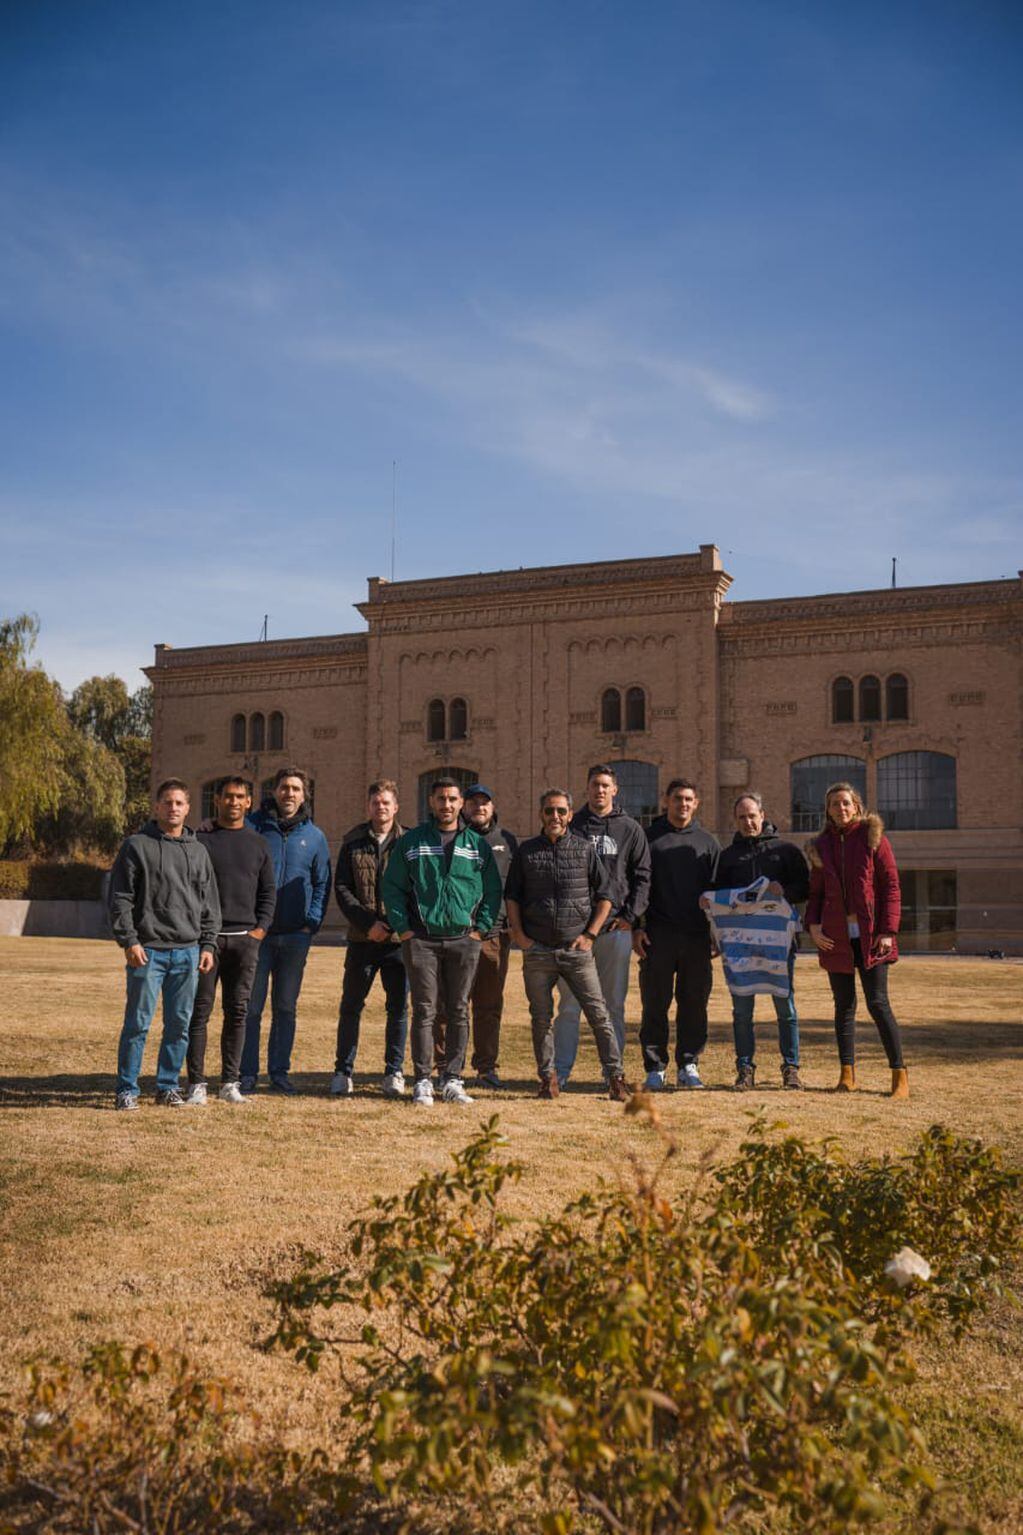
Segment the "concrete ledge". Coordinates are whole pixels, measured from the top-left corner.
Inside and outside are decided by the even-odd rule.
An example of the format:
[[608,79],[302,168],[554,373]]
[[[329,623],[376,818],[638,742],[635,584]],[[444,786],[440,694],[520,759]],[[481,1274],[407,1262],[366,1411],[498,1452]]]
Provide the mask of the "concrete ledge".
[[0,936],[25,936],[98,939],[109,937],[105,905],[99,901],[45,900],[26,900],[0,899]]

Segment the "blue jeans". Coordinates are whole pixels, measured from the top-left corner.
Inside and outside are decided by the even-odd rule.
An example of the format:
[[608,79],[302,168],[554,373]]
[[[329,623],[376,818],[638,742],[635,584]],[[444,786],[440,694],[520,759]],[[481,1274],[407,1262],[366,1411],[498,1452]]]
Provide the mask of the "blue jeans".
[[[789,993],[787,997],[771,996],[778,1023],[778,1035],[781,1058],[785,1064],[799,1067],[799,1042],[797,1014],[794,1000],[793,979],[796,947],[792,947],[788,959]],[[755,996],[738,996],[732,995],[733,1031],[737,1066],[753,1064],[755,1053],[754,1018]]]
[[306,931],[286,934],[269,935],[262,940],[249,1002],[241,1067],[241,1077],[256,1079],[259,1073],[261,1019],[269,986],[271,993],[271,1021],[268,1046],[268,1073],[271,1079],[289,1073],[296,1028],[296,1009],[312,935]]
[[403,1071],[408,1028],[407,979],[401,948],[397,944],[364,942],[349,941],[345,958],[337,1037],[335,1071],[351,1076],[354,1070],[362,1012],[374,979],[379,973],[384,990],[386,1013],[384,1057],[386,1075]]
[[138,1093],[138,1083],[147,1036],[161,995],[163,1008],[163,1030],[157,1065],[156,1086],[159,1091],[177,1090],[188,1044],[189,1026],[198,984],[199,945],[190,945],[169,949],[157,949],[146,946],[147,963],[139,968],[126,967],[126,1006],[119,1044],[117,1090]]
[[[600,986],[617,1041],[620,1060],[624,1060],[625,1034],[624,1014],[632,949],[632,936],[630,931],[610,931],[597,937],[591,949]],[[567,1080],[573,1068],[578,1048],[581,1005],[564,981],[558,981],[559,1006],[554,1025],[554,1051],[555,1069],[559,1080]]]

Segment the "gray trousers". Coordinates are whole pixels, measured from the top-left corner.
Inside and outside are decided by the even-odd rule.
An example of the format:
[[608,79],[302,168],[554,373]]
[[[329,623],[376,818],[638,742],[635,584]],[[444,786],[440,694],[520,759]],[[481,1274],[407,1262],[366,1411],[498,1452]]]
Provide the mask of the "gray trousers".
[[609,1077],[622,1075],[622,1060],[615,1033],[603,996],[592,952],[563,948],[553,949],[534,943],[523,955],[523,976],[531,1017],[534,1052],[541,1080],[555,1072],[553,992],[557,982],[563,982],[576,998],[594,1035],[601,1063]]
[[402,944],[402,954],[408,978],[412,1005],[411,1050],[415,1081],[432,1077],[434,1050],[434,1030],[439,1001],[442,997],[446,1016],[445,1078],[462,1078],[468,1041],[468,1004],[481,952],[480,941],[471,937],[423,938],[413,936]]

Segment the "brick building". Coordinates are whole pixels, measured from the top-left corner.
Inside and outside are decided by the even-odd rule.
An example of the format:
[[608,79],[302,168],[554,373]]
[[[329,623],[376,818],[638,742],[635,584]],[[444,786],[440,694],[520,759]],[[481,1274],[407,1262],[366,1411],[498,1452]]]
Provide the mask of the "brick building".
[[536,794],[551,783],[582,791],[589,763],[615,762],[627,809],[649,820],[669,777],[681,772],[701,784],[703,824],[730,835],[732,801],[743,787],[758,788],[777,827],[802,842],[819,824],[823,788],[840,777],[857,783],[886,819],[904,880],[904,947],[1023,950],[1023,582],[1010,580],[745,602],[725,600],[731,582],[713,545],[695,554],[398,582],[370,579],[361,633],[184,649],[159,644],[149,675],[155,695],[154,776],[180,775],[208,806],[215,781],[230,769],[262,786],[282,763],[300,763],[314,780],[315,812],[335,851],[344,830],[362,817],[366,784],[377,775],[399,780],[406,824],[418,818],[430,779],[440,770],[491,785],[505,824],[527,834],[537,825]]

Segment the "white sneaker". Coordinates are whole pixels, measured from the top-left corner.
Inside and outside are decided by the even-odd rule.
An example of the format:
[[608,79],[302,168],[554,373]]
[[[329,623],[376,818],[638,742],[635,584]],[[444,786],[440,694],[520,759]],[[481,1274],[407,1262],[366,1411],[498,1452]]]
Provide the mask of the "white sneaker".
[[353,1080],[351,1076],[343,1072],[337,1072],[333,1075],[330,1087],[330,1095],[335,1096],[352,1096],[354,1091]]
[[406,1090],[406,1085],[403,1073],[399,1071],[385,1075],[382,1085],[382,1092],[385,1097],[392,1098],[401,1098],[405,1096]]
[[232,1104],[244,1104],[249,1101],[242,1093],[238,1082],[228,1082],[221,1086],[218,1096],[221,1101]]
[[462,1105],[470,1105],[475,1101],[465,1090],[462,1080],[454,1077],[445,1080],[441,1093],[442,1101]]
[[415,1081],[412,1097],[412,1106],[432,1107],[434,1102],[433,1082],[428,1078]]
[[206,1106],[208,1097],[206,1083],[196,1083],[191,1086],[188,1091],[184,1101],[187,1106]]
[[699,1074],[696,1061],[686,1062],[679,1068],[677,1076],[677,1084],[680,1089],[703,1089],[705,1086]]
[[647,1092],[659,1092],[665,1090],[666,1080],[666,1074],[664,1070],[657,1070],[655,1069],[648,1072],[643,1084],[643,1090]]

